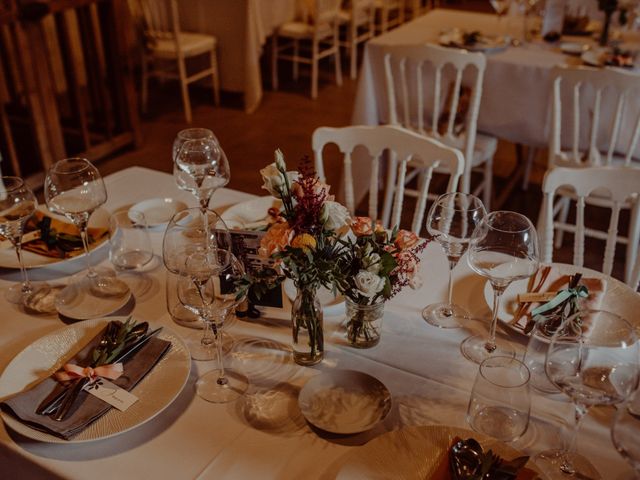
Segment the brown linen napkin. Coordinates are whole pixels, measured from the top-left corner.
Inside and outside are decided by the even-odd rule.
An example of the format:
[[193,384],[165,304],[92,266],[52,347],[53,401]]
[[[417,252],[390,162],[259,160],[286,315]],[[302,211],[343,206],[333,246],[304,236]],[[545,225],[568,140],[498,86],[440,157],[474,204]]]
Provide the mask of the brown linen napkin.
[[[37,414],[36,409],[46,400],[65,387],[52,377],[48,377],[30,389],[23,391],[0,403],[1,408],[29,426],[38,430],[69,440],[107,412],[112,406],[84,391],[80,392],[72,408],[66,418],[61,421],[56,421],[52,417]],[[168,351],[171,345],[169,341],[159,339],[154,337],[149,340],[135,355],[124,363],[124,374],[113,383],[128,391],[134,388]],[[64,363],[76,363],[82,366],[90,363],[89,357],[93,349],[98,343],[104,331],[104,329],[95,337],[76,355],[69,361]]]

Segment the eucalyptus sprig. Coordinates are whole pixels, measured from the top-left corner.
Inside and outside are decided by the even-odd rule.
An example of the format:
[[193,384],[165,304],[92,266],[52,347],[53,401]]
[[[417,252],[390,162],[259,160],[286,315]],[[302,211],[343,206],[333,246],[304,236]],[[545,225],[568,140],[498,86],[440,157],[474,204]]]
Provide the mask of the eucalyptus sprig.
[[92,351],[92,366],[98,366],[105,365],[111,363],[135,337],[132,332],[137,323],[130,317],[123,323],[115,321],[109,324],[103,336],[103,341]]

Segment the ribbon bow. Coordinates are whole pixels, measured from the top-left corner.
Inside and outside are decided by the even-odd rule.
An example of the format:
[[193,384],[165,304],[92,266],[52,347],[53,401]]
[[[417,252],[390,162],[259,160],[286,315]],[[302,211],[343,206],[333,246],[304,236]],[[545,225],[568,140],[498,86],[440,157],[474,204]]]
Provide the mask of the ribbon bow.
[[114,380],[120,377],[124,371],[122,363],[116,363],[99,366],[94,368],[90,367],[81,367],[75,364],[65,364],[62,370],[55,373],[55,376],[58,381],[63,382],[84,377],[89,378],[91,382],[95,381],[98,377],[102,377]]
[[589,295],[588,289],[583,285],[579,285],[576,287],[559,291],[557,295],[550,301],[538,307],[531,312],[532,318],[552,310],[572,298],[578,299],[579,298],[587,298]]

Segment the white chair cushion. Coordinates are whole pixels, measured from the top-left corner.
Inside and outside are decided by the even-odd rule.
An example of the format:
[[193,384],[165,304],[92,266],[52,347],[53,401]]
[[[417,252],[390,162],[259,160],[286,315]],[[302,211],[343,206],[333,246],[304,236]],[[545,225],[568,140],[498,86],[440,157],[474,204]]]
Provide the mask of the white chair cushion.
[[476,166],[484,163],[495,155],[497,148],[498,142],[495,137],[477,132],[474,152],[474,157],[472,161],[472,166]]
[[[218,40],[213,36],[195,33],[181,32],[178,37],[181,51],[185,57],[189,57],[201,54],[215,49]],[[172,39],[158,39],[150,46],[154,56],[162,58],[177,58],[176,42]]]

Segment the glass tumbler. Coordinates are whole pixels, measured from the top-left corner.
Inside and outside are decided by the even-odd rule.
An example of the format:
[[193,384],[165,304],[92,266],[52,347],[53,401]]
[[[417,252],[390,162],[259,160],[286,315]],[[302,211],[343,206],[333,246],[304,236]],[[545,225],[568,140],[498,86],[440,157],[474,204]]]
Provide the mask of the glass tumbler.
[[109,256],[110,260],[115,267],[120,270],[133,270],[140,269],[149,263],[153,257],[153,252],[149,234],[145,217],[143,213],[135,210],[127,210],[117,212],[111,215],[110,220],[109,239],[110,245]]

